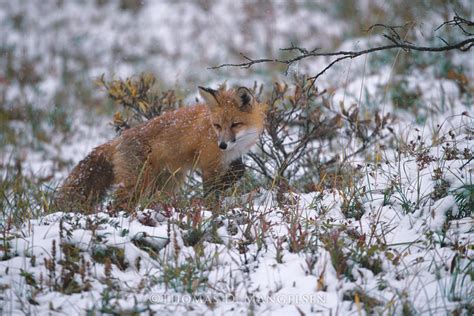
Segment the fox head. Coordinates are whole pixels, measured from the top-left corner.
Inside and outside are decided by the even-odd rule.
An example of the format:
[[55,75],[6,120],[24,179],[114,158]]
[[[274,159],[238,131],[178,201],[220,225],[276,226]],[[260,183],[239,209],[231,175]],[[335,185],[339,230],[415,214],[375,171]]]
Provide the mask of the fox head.
[[267,107],[265,104],[258,103],[252,94],[247,88],[243,87],[227,90],[223,89],[215,90],[209,88],[199,87],[200,94],[206,102],[210,112],[210,120],[217,137],[217,144],[222,151],[229,152],[233,152],[237,155],[241,155],[248,151],[256,142],[264,128],[265,114]]

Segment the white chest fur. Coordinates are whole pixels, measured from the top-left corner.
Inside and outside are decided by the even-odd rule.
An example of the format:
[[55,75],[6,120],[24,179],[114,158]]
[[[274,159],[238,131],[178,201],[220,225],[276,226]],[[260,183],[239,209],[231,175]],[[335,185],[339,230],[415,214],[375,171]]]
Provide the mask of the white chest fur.
[[223,165],[228,166],[230,163],[243,155],[248,152],[258,139],[260,132],[256,129],[249,129],[236,134],[236,140],[224,153]]

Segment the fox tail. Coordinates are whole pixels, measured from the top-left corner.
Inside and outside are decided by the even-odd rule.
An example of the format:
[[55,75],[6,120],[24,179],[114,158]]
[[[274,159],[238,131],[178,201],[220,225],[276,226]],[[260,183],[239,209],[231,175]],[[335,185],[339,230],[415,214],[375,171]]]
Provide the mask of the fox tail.
[[114,151],[114,147],[109,143],[97,147],[85,158],[76,165],[59,189],[55,201],[55,205],[59,210],[66,211],[80,211],[84,213],[89,213],[93,211],[93,207],[102,200],[108,190],[112,185],[114,181],[114,173],[112,159]]

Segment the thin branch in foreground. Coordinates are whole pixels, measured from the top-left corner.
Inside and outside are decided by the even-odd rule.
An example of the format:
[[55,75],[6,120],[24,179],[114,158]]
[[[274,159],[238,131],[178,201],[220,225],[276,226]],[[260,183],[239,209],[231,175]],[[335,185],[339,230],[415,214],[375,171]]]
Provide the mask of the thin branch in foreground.
[[[390,32],[383,35],[393,44],[380,46],[358,51],[319,52],[319,47],[310,51],[293,45],[291,42],[291,47],[280,49],[286,51],[294,51],[300,54],[288,59],[268,58],[253,59],[243,53],[239,54],[247,61],[240,63],[226,63],[216,66],[211,67],[208,69],[217,69],[225,67],[232,67],[249,68],[256,64],[271,63],[282,64],[286,65],[287,70],[292,64],[304,59],[312,57],[337,57],[314,76],[308,78],[314,82],[329,69],[336,64],[346,59],[352,59],[364,55],[380,51],[398,49],[402,49],[409,53],[410,50],[424,52],[443,52],[453,50],[457,50],[463,52],[470,50],[474,45],[474,37],[470,37],[461,41],[457,42],[453,44],[449,44],[446,40],[442,39],[444,45],[432,47],[428,46],[419,46],[402,39],[397,30],[403,26],[391,26],[383,24],[373,24],[367,31],[377,27],[382,27]],[[466,28],[474,26],[474,22],[461,17],[456,13],[453,19],[445,22],[438,27],[435,31],[444,26],[448,25],[458,27],[464,35],[469,36],[474,35],[467,31]]]
[[474,33],[469,32],[464,28],[469,27],[474,27],[474,22],[461,17],[455,12],[455,15],[452,20],[446,21],[436,28],[435,31],[445,26],[455,26],[461,29],[461,30],[466,36],[470,36],[474,35]]

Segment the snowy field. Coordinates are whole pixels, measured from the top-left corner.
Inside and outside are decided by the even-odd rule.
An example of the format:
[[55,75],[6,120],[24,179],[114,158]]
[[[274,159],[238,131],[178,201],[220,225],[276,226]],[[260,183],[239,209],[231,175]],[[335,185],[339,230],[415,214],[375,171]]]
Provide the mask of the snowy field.
[[[290,169],[293,179],[278,187],[257,172],[256,161],[245,157],[248,175],[241,181],[239,194],[229,194],[216,211],[208,208],[191,186],[181,197],[149,207],[138,206],[134,214],[105,211],[90,215],[58,212],[50,207],[52,192],[72,167],[94,147],[116,136],[110,123],[117,107],[94,82],[103,73],[108,80],[131,77],[147,71],[155,76],[161,92],[171,89],[188,105],[196,102],[198,86],[264,84],[262,98],[271,95],[273,82],[289,85],[281,104],[288,104],[298,92],[298,77],[315,75],[332,60],[326,57],[306,59],[287,68],[277,64],[260,64],[247,69],[228,67],[213,70],[208,68],[224,63],[243,61],[240,53],[255,58],[287,58],[289,53],[278,49],[294,45],[311,49],[319,47],[325,51],[358,50],[387,43],[379,31],[365,32],[371,24],[409,25],[405,39],[423,46],[438,46],[467,37],[452,26],[433,30],[456,13],[474,21],[474,5],[468,0],[449,5],[442,1],[412,3],[408,1],[256,1],[72,1],[0,1],[0,209],[0,314],[99,315],[103,314],[294,315],[472,315],[474,311],[474,174],[474,57],[472,52],[423,53],[395,51],[363,56],[335,65],[314,83],[324,93],[317,119],[347,117],[357,109],[358,120],[334,120],[332,135],[316,137]],[[286,126],[285,149],[292,151],[298,127]],[[274,144],[269,141],[253,151],[259,157]],[[376,125],[380,115],[391,114],[386,124]],[[274,164],[266,158],[269,172],[275,172]],[[322,174],[323,167],[338,170]],[[334,156],[341,164],[329,164]],[[380,125],[384,128],[371,134]]]

